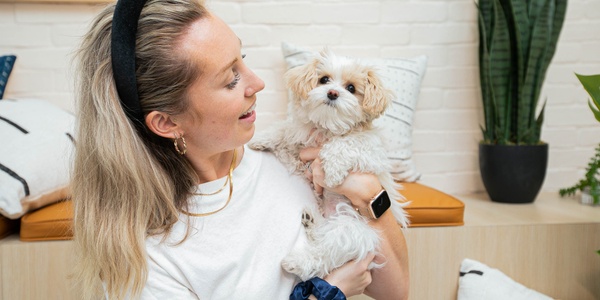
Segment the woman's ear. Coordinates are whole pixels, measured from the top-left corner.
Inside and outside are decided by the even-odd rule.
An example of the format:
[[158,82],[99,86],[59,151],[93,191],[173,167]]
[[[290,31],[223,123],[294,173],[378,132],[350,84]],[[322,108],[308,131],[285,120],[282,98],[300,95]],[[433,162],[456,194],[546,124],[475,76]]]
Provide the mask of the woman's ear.
[[163,112],[156,111],[152,111],[146,116],[145,121],[148,128],[154,133],[159,136],[170,139],[174,139],[177,133],[177,136],[183,134],[178,132],[179,128],[178,124],[173,120],[173,117]]

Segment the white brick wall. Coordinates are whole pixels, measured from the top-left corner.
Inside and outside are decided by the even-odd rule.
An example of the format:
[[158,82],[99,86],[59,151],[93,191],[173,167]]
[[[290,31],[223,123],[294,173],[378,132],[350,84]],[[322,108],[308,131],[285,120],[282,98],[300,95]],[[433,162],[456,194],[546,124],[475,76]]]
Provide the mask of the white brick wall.
[[[477,145],[481,137],[479,126],[482,119],[478,80],[477,49],[478,40],[476,9],[472,0],[380,0],[304,0],[277,1],[273,0],[207,0],[211,9],[225,20],[242,39],[247,56],[246,61],[267,84],[259,99],[258,130],[285,117],[286,102],[282,79],[284,65],[279,47],[282,41],[317,47],[327,45],[342,54],[355,56],[408,57],[425,54],[429,57],[429,66],[423,84],[415,117],[414,138],[414,155],[417,166],[423,174],[422,182],[453,194],[483,191],[478,169]],[[587,96],[572,72],[587,74],[600,73],[600,3],[596,0],[571,0],[557,52],[548,73],[541,100],[547,100],[546,119],[542,136],[550,145],[549,168],[543,189],[553,191],[572,184],[580,178],[595,146],[600,142],[600,125],[593,118],[586,104]],[[80,37],[100,6],[84,4],[24,4],[0,3],[0,54],[12,53],[19,56],[5,97],[39,97],[73,110],[73,98],[70,56]]]

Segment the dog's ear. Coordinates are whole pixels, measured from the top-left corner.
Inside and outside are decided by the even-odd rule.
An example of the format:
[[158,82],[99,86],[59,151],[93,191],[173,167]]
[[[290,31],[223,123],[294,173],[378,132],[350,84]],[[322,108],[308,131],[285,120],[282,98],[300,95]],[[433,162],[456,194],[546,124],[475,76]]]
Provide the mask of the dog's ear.
[[321,60],[327,60],[334,56],[336,56],[335,55],[331,49],[329,47],[325,46],[320,52],[319,50],[319,55]]
[[390,105],[393,98],[393,92],[389,90],[384,87],[382,82],[374,69],[369,68],[366,72],[367,74],[363,101],[362,105],[364,110],[370,118],[371,120],[376,118],[380,116],[386,109]]
[[295,67],[287,71],[284,75],[284,79],[286,87],[290,89],[297,96],[302,99],[306,99],[308,97],[308,93],[317,86],[318,81],[317,66],[319,62],[318,58],[310,62],[300,66]]

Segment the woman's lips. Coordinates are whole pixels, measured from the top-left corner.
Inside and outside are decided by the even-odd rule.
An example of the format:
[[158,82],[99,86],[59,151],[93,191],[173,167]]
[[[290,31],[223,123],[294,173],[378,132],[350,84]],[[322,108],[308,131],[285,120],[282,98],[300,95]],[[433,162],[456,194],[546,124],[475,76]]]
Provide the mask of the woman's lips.
[[255,110],[256,104],[253,104],[249,110],[241,116],[240,115],[239,119],[248,119],[252,117],[255,117]]

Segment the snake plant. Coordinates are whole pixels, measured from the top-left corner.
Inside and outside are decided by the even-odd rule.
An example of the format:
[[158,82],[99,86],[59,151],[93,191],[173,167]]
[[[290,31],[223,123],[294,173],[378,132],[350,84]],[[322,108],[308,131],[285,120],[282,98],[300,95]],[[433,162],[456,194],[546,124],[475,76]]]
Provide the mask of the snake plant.
[[541,143],[540,138],[544,114],[545,102],[542,106],[540,113],[536,115],[540,93],[548,67],[555,52],[558,39],[565,17],[567,0],[479,0],[478,4],[480,81],[484,113],[483,143],[507,145],[533,145]]

